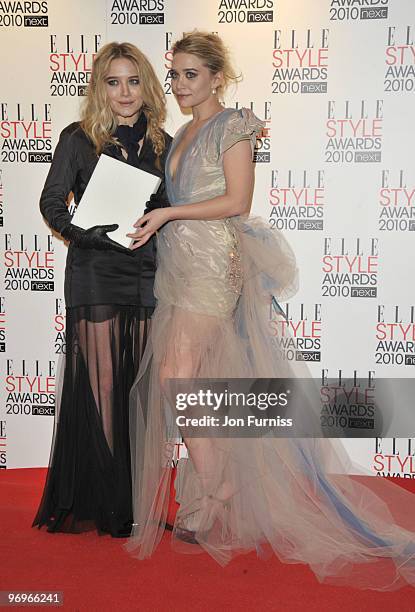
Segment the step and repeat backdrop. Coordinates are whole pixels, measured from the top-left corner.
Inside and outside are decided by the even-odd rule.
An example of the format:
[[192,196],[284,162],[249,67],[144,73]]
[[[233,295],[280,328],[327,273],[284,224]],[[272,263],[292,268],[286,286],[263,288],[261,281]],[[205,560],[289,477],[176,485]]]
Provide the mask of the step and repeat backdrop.
[[[378,377],[408,378],[415,374],[415,173],[413,147],[415,140],[415,4],[413,0],[118,0],[59,0],[27,1],[0,0],[0,52],[3,59],[0,112],[0,468],[47,466],[54,418],[55,379],[65,352],[65,308],[63,298],[63,276],[66,248],[58,236],[53,236],[38,212],[39,197],[61,129],[78,118],[79,107],[87,90],[94,55],[106,41],[131,41],[147,54],[164,86],[169,112],[167,128],[172,135],[187,118],[178,111],[169,80],[172,42],[194,28],[220,33],[231,50],[235,67],[243,76],[241,83],[227,94],[226,106],[249,107],[267,123],[256,147],[256,184],[253,212],[265,218],[273,229],[283,231],[296,251],[301,280],[298,294],[283,307],[287,319],[281,319],[273,302],[268,312],[269,328],[284,348],[287,359],[307,361],[315,377],[360,380],[359,392],[364,394]],[[415,439],[355,438],[343,442],[352,460],[375,475],[415,477]],[[351,397],[350,402],[328,403],[324,417],[328,425],[344,424],[351,416],[369,420],[374,416]]]

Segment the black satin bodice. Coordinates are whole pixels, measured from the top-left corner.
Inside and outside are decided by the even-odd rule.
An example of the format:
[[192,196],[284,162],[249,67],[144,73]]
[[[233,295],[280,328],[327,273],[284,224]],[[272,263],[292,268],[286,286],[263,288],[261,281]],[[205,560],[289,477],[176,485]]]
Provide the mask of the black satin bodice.
[[[136,250],[133,257],[114,251],[101,251],[93,249],[82,249],[69,245],[65,274],[65,300],[68,307],[91,304],[120,304],[150,307],[154,306],[153,286],[155,270],[155,240],[151,239],[146,245]],[[82,205],[81,199],[97,163],[98,159],[93,145],[77,122],[69,125],[62,131],[40,199],[40,210],[50,227],[59,233],[71,222],[71,217],[66,203],[72,191],[75,203]],[[166,134],[166,148],[161,158],[161,170],[155,167],[152,143],[145,139],[136,160],[125,160],[119,147],[112,145],[106,147],[104,153],[122,161],[133,165],[162,179],[157,195],[157,200],[160,206],[169,206],[165,191],[163,178],[165,162],[172,138]],[[123,202],[114,202],[114,223],[116,223],[116,210]]]

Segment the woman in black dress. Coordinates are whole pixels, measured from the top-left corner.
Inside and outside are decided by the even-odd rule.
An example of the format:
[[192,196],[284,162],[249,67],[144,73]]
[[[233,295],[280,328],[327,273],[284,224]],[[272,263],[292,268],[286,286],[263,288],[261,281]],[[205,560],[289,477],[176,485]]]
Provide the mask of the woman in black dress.
[[[151,242],[143,248],[131,251],[112,241],[107,234],[118,226],[97,226],[84,230],[72,224],[67,204],[71,191],[77,205],[80,201],[101,153],[108,155],[162,178],[165,160],[171,139],[162,129],[166,114],[163,90],[147,58],[132,44],[109,43],[102,48],[95,59],[81,122],[73,123],[62,131],[41,197],[40,208],[50,227],[69,241],[65,275],[66,325],[66,357],[62,391],[56,402],[55,427],[48,475],[42,499],[33,525],[47,525],[48,531],[78,532],[94,528],[115,537],[129,536],[132,522],[128,398],[146,342],[154,306],[153,285],[155,269],[155,243]],[[163,181],[155,196],[151,197],[147,210],[168,205]],[[123,202],[114,202],[114,220],[118,209]]]

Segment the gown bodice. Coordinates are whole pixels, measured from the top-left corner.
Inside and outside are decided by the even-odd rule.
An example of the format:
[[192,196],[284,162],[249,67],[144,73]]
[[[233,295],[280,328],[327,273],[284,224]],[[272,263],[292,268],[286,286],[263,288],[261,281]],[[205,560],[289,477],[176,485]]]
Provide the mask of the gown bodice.
[[254,148],[257,134],[264,125],[254,114],[251,110],[244,108],[238,110],[226,108],[213,116],[207,121],[183,151],[173,179],[170,168],[171,158],[188,125],[187,123],[179,129],[175,136],[166,161],[166,189],[171,205],[187,204],[214,198],[224,194],[226,189],[226,185],[223,164],[223,156],[226,151],[237,142],[243,140],[250,140]]
[[[235,226],[238,222],[239,217],[212,220],[174,220],[165,225],[158,233],[159,266],[156,277],[154,291],[159,303],[168,302],[192,312],[217,317],[232,317],[240,293],[242,278],[239,243]],[[172,156],[181,139],[188,124],[181,127],[174,138],[166,163],[166,190],[171,205],[175,206],[205,201],[226,194],[226,183],[223,161],[224,153],[240,140],[249,140],[254,149],[257,134],[264,124],[249,110],[244,108],[239,110],[225,109],[210,118],[183,150],[173,178],[170,165]]]

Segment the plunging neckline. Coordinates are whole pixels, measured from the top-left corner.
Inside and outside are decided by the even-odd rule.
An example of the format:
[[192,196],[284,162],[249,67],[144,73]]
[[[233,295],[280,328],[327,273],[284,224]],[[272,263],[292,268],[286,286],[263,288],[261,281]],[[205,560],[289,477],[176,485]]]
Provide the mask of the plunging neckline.
[[210,117],[202,127],[197,131],[184,148],[179,156],[177,164],[173,175],[171,171],[171,161],[173,154],[181,140],[187,128],[191,122],[190,121],[182,126],[181,131],[178,135],[179,137],[171,148],[168,161],[168,172],[173,185],[174,184],[177,176],[180,164],[182,160],[197,137],[205,127],[209,125],[211,121],[226,110],[228,110],[225,108],[216,113]]

